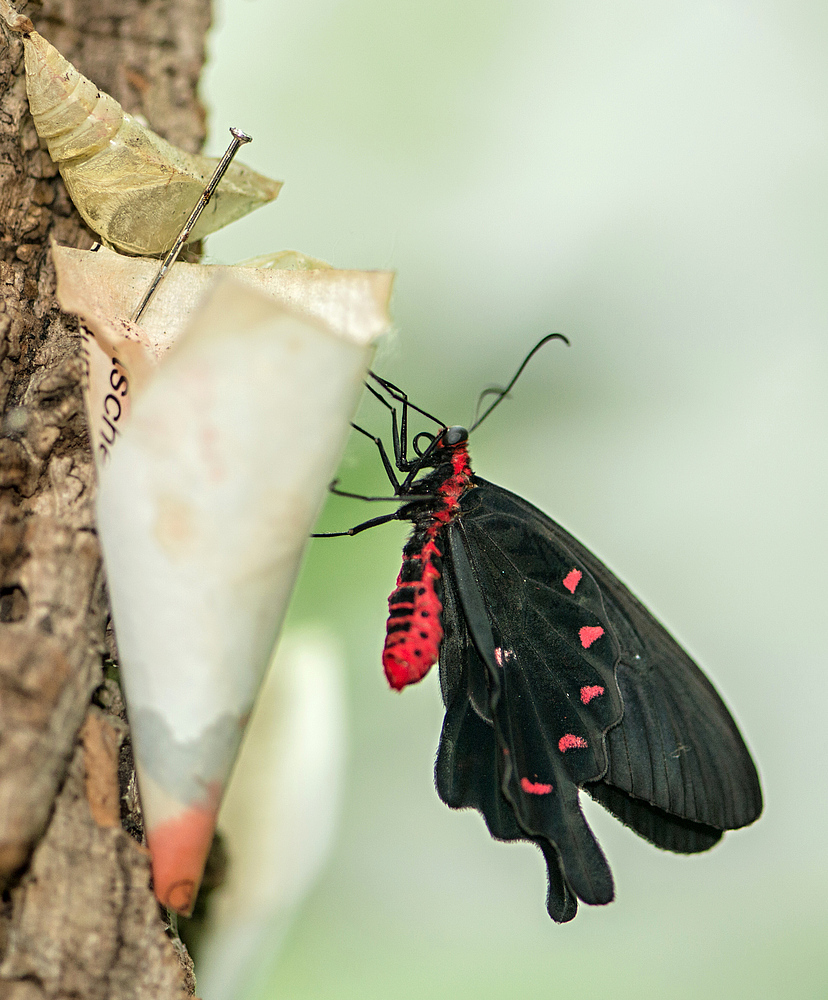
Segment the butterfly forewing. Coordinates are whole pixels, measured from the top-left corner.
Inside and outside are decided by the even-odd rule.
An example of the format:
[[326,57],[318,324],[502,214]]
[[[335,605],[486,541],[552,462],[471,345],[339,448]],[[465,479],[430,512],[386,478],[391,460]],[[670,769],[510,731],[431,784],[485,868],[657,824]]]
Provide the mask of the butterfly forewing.
[[[494,510],[488,489],[475,489],[462,499],[463,517],[449,529],[453,554],[458,550],[454,541],[460,534],[472,568],[473,581],[461,581],[461,598],[466,603],[467,590],[490,596],[487,611],[495,637],[493,674],[515,717],[512,726],[519,730],[531,716],[537,719],[545,751],[578,784],[601,777],[607,768],[603,734],[621,720],[623,710],[615,680],[615,665],[621,652],[608,621],[599,587],[582,564],[564,545],[551,550],[537,535],[527,538],[520,520],[507,510]],[[456,575],[460,564],[455,559],[452,567]]]
[[[582,592],[590,609],[589,582],[596,584],[608,630],[620,647],[615,676],[624,708],[622,722],[605,728],[608,765],[600,780],[632,797],[672,815],[720,830],[746,825],[761,813],[761,793],[755,767],[730,713],[706,677],[661,625],[599,560],[559,526],[526,501],[476,477],[476,487],[463,498],[462,524],[475,565],[502,569],[507,576],[511,565],[523,569],[526,580],[519,597],[543,618],[548,612],[547,595],[535,587],[539,566],[552,565],[558,574],[570,558],[580,573],[573,598]],[[510,529],[492,540],[491,531],[502,525],[506,519]],[[586,708],[598,709],[604,696],[590,700]],[[527,647],[534,644],[531,630],[520,640]]]

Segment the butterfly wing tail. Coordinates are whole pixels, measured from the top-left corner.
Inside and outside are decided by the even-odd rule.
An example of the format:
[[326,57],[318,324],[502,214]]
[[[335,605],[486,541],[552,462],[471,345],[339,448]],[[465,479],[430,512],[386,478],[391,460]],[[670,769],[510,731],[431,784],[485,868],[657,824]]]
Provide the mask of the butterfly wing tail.
[[[480,673],[486,671],[469,640],[461,667],[456,657],[447,658],[442,677],[447,710],[441,736],[435,768],[435,784],[440,797],[451,809],[475,808],[482,814],[491,836],[500,841],[525,841],[535,843],[543,853],[548,874],[547,911],[554,921],[562,923],[573,919],[577,911],[577,897],[567,883],[560,855],[555,846],[544,837],[532,837],[520,827],[510,804],[501,792],[501,780],[498,767],[498,752],[494,729],[490,720],[483,719],[474,706],[480,692],[473,687],[468,662],[473,659]],[[454,673],[448,674],[449,662],[459,668]],[[450,591],[445,598],[450,602],[453,596]],[[476,686],[480,689],[480,677]]]

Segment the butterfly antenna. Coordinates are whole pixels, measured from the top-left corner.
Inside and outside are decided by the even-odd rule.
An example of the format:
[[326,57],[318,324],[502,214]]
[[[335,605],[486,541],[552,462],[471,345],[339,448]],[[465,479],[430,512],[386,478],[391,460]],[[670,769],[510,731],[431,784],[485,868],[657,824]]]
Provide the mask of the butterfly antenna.
[[505,391],[501,386],[489,386],[481,392],[476,405],[474,415],[470,426],[473,428],[477,426],[479,413],[484,399],[488,396],[494,394],[501,394]]
[[510,392],[529,362],[539,349],[552,340],[560,340],[569,345],[569,339],[561,333],[553,333],[545,336],[533,347],[524,359],[508,384],[503,389],[491,387],[484,390],[479,398],[476,412],[480,410],[481,403],[486,396],[494,393],[498,396],[489,406],[480,417],[475,419],[469,430],[471,432],[481,424]]

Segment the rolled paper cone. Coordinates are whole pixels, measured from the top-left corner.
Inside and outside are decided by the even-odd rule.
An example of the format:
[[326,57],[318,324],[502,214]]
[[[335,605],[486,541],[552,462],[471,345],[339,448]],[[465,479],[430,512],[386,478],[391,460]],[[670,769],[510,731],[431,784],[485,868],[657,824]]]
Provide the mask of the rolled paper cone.
[[132,403],[131,413],[99,477],[98,525],[106,566],[156,894],[163,904],[185,915],[191,910],[210,845],[222,794],[280,627],[308,537],[341,454],[379,330],[336,331],[322,321],[294,312],[254,289],[226,278],[219,280]]

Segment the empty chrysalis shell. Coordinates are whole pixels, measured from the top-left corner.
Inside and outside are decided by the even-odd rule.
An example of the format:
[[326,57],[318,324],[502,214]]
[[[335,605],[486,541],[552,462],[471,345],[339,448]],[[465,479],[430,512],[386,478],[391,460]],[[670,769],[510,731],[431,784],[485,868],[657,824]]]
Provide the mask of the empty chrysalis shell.
[[[89,227],[107,244],[128,254],[153,255],[165,253],[173,244],[216,167],[218,159],[185,152],[164,140],[124,111],[120,104],[83,76],[5,0],[0,0],[0,13],[11,29],[23,34],[29,105],[39,137],[46,142],[51,159],[57,164],[73,203]],[[232,163],[189,238],[196,241],[276,198],[282,185],[237,162]]]

